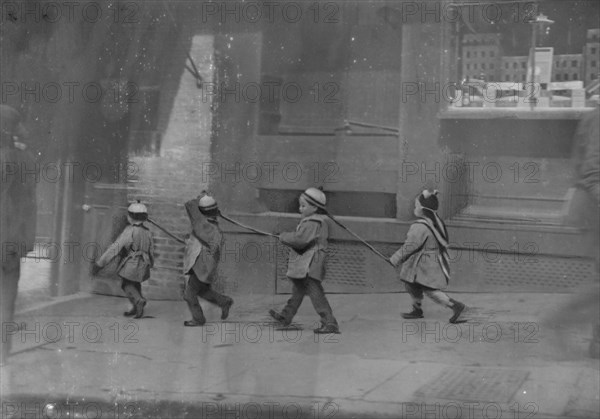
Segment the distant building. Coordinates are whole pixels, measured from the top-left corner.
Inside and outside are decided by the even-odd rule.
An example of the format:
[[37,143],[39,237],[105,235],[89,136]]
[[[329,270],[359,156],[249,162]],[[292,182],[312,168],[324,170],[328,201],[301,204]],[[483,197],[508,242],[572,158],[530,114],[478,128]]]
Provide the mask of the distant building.
[[588,86],[596,80],[598,79],[600,70],[600,28],[590,29],[587,32],[587,42],[583,49],[584,86]]
[[582,54],[561,54],[559,55],[555,55],[553,59],[553,64],[552,81],[562,81],[583,80],[584,75],[583,68],[584,68],[583,63],[584,59]]
[[501,35],[497,33],[485,33],[483,34],[466,34],[462,40],[462,74],[464,78],[475,78],[479,79],[483,78],[487,81],[500,81],[500,64],[502,55],[501,42]]
[[519,82],[523,83],[526,82],[527,74],[528,56],[506,56],[501,58],[501,81],[506,82]]
[[[462,37],[462,72],[463,78],[471,78],[483,79],[487,81],[516,82],[527,82],[528,56],[503,56],[500,41],[502,35],[495,33],[486,33],[482,34],[467,34]],[[583,81],[585,86],[588,86],[600,77],[600,28],[587,30],[587,38],[582,54],[562,54],[553,56],[552,75],[552,80],[557,82],[579,80]]]

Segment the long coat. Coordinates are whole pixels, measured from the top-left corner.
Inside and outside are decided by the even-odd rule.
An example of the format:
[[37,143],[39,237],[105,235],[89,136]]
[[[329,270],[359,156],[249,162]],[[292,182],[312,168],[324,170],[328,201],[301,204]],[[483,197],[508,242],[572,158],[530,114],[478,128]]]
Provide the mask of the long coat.
[[427,226],[419,222],[415,222],[410,226],[406,240],[402,247],[391,256],[390,260],[395,265],[402,264],[400,274],[400,278],[404,281],[411,283],[417,283],[435,289],[442,289],[446,288],[448,284],[439,260],[440,251],[438,243],[434,235]]
[[29,152],[17,148],[3,139],[0,151],[0,168],[1,172],[0,187],[0,239],[2,246],[2,268],[7,271],[17,269],[21,258],[34,248],[37,214],[36,191],[36,182],[38,174],[24,172],[35,170],[35,160]]
[[325,265],[327,242],[329,231],[327,220],[325,216],[319,214],[315,214],[302,219],[294,232],[287,232],[279,234],[279,240],[284,244],[291,248],[289,256],[287,276],[290,278],[301,279],[307,276],[320,281],[324,280],[325,272]]
[[150,276],[150,269],[154,264],[154,257],[153,259],[154,246],[151,233],[142,223],[136,224],[126,226],[115,242],[111,244],[103,254],[95,263],[101,267],[105,266],[115,257],[123,253],[126,253],[117,268],[117,272],[120,277],[135,282],[145,282]]
[[189,236],[186,240],[186,248],[184,256],[184,274],[190,274],[193,272],[200,281],[209,284],[214,283],[217,279],[217,269],[220,259],[223,236],[216,221],[211,221],[200,212],[198,199],[194,199],[185,203],[185,208],[192,226],[192,230]]

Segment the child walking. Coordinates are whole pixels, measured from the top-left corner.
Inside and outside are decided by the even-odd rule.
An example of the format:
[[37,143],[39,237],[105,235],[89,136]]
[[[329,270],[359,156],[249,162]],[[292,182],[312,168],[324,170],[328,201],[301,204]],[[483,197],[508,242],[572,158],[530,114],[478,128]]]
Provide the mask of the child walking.
[[117,273],[122,281],[122,288],[133,307],[124,313],[126,317],[143,318],[144,308],[147,302],[142,293],[142,283],[150,277],[150,269],[154,263],[153,253],[154,247],[151,231],[144,224],[148,217],[147,207],[139,202],[131,204],[128,208],[128,225],[119,236],[96,262],[95,271],[105,266],[115,257],[120,254],[125,254],[118,266]]
[[191,327],[203,326],[206,321],[204,314],[198,300],[199,296],[221,308],[221,319],[224,320],[228,317],[230,308],[233,304],[233,299],[223,295],[211,289],[211,285],[217,278],[217,269],[219,261],[223,236],[218,224],[217,217],[219,213],[217,202],[203,190],[200,196],[185,203],[185,207],[192,226],[192,231],[186,241],[186,246],[184,258],[184,275],[189,275],[183,297],[187,304],[193,319],[184,322],[184,326]]
[[452,309],[453,314],[449,321],[451,323],[456,323],[465,308],[464,304],[450,298],[441,290],[447,287],[449,278],[448,247],[448,233],[444,223],[437,213],[439,202],[437,197],[438,191],[424,190],[415,200],[414,214],[419,218],[410,227],[404,245],[389,259],[394,266],[402,264],[400,277],[412,299],[412,312],[402,314],[403,319],[416,319],[423,318],[422,302],[424,293],[437,303]]
[[299,202],[299,211],[301,215],[301,220],[294,232],[281,233],[278,238],[283,244],[290,247],[287,276],[293,284],[292,295],[281,312],[269,309],[269,315],[285,326],[290,325],[305,296],[308,295],[315,309],[321,318],[321,326],[313,331],[318,334],[340,333],[338,324],[327,299],[321,282],[324,278],[325,259],[328,235],[328,226],[325,214],[326,197],[321,190],[314,188],[309,188],[300,195]]

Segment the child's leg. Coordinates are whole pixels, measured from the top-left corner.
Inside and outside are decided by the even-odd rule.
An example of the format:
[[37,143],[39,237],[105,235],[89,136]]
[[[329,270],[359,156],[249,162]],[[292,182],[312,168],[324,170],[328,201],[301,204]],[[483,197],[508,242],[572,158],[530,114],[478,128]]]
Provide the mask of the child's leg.
[[439,290],[431,289],[426,289],[425,292],[427,296],[437,303],[452,309],[454,313],[450,319],[450,323],[455,323],[462,312],[465,308],[464,304],[451,298],[445,293]]
[[226,306],[231,300],[231,298],[213,290],[210,284],[199,282],[199,286],[198,295],[202,298],[220,307]]
[[140,298],[145,300],[142,293],[142,283],[139,282],[135,282],[134,285],[136,289],[140,296]]
[[292,294],[286,305],[280,314],[285,318],[285,323],[291,323],[292,319],[296,314],[307,292],[305,279],[297,279],[289,278],[293,284]]
[[141,294],[141,283],[129,280],[122,278],[122,288],[125,293],[132,304],[134,308],[128,312],[123,313],[128,316],[135,310],[135,318],[141,318],[143,315],[143,311],[146,301]]
[[338,328],[338,324],[333,314],[332,310],[320,281],[314,279],[309,277],[305,280],[306,286],[306,291],[317,313],[320,314],[322,326],[329,327]]
[[431,299],[437,303],[446,307],[451,308],[452,306],[451,300],[447,294],[439,290],[431,289],[426,289],[425,294]]
[[[201,307],[198,300],[198,295],[202,286],[202,284],[198,279],[194,273],[190,273],[185,289],[184,293],[183,298],[186,302],[193,319],[193,323],[196,323],[196,325],[204,324],[206,321]],[[187,322],[183,324],[186,324],[190,322]]]
[[141,300],[142,298],[140,291],[137,286],[139,283],[122,278],[122,289],[127,297],[131,303],[135,306],[137,302]]
[[413,310],[411,312],[402,314],[402,318],[409,319],[423,318],[422,304],[423,296],[423,288],[420,284],[416,283],[411,283],[404,281],[405,288],[411,297],[412,301]]

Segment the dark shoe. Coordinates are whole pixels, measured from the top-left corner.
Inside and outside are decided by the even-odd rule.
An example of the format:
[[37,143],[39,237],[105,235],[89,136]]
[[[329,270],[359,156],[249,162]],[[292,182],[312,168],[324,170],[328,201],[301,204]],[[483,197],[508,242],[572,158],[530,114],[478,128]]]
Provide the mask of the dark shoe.
[[143,317],[144,312],[144,308],[147,302],[145,299],[141,299],[136,303],[136,307],[135,311],[136,311],[134,318],[138,319]]
[[192,320],[188,321],[184,321],[184,326],[189,327],[199,327],[204,325],[205,323],[205,321],[201,322],[195,320]]
[[291,323],[291,320],[287,320],[283,315],[276,311],[272,309],[270,310],[269,311],[269,315],[284,326],[288,327]]
[[124,316],[129,317],[134,316],[136,313],[136,308],[135,306],[130,309],[130,310],[123,313]]
[[401,316],[405,319],[419,319],[424,317],[422,309],[417,308],[413,306],[413,310],[411,312],[407,313],[402,313]]
[[463,303],[453,300],[450,301],[453,303],[452,309],[454,314],[453,315],[449,320],[450,323],[457,323],[460,316],[466,307]]
[[234,302],[233,299],[229,298],[229,299],[225,305],[221,308],[222,311],[221,316],[221,320],[223,320],[227,319],[229,315],[229,311]]
[[336,325],[330,324],[328,325],[324,325],[319,328],[315,329],[314,328],[314,333],[317,334],[341,334],[341,333],[338,326]]

